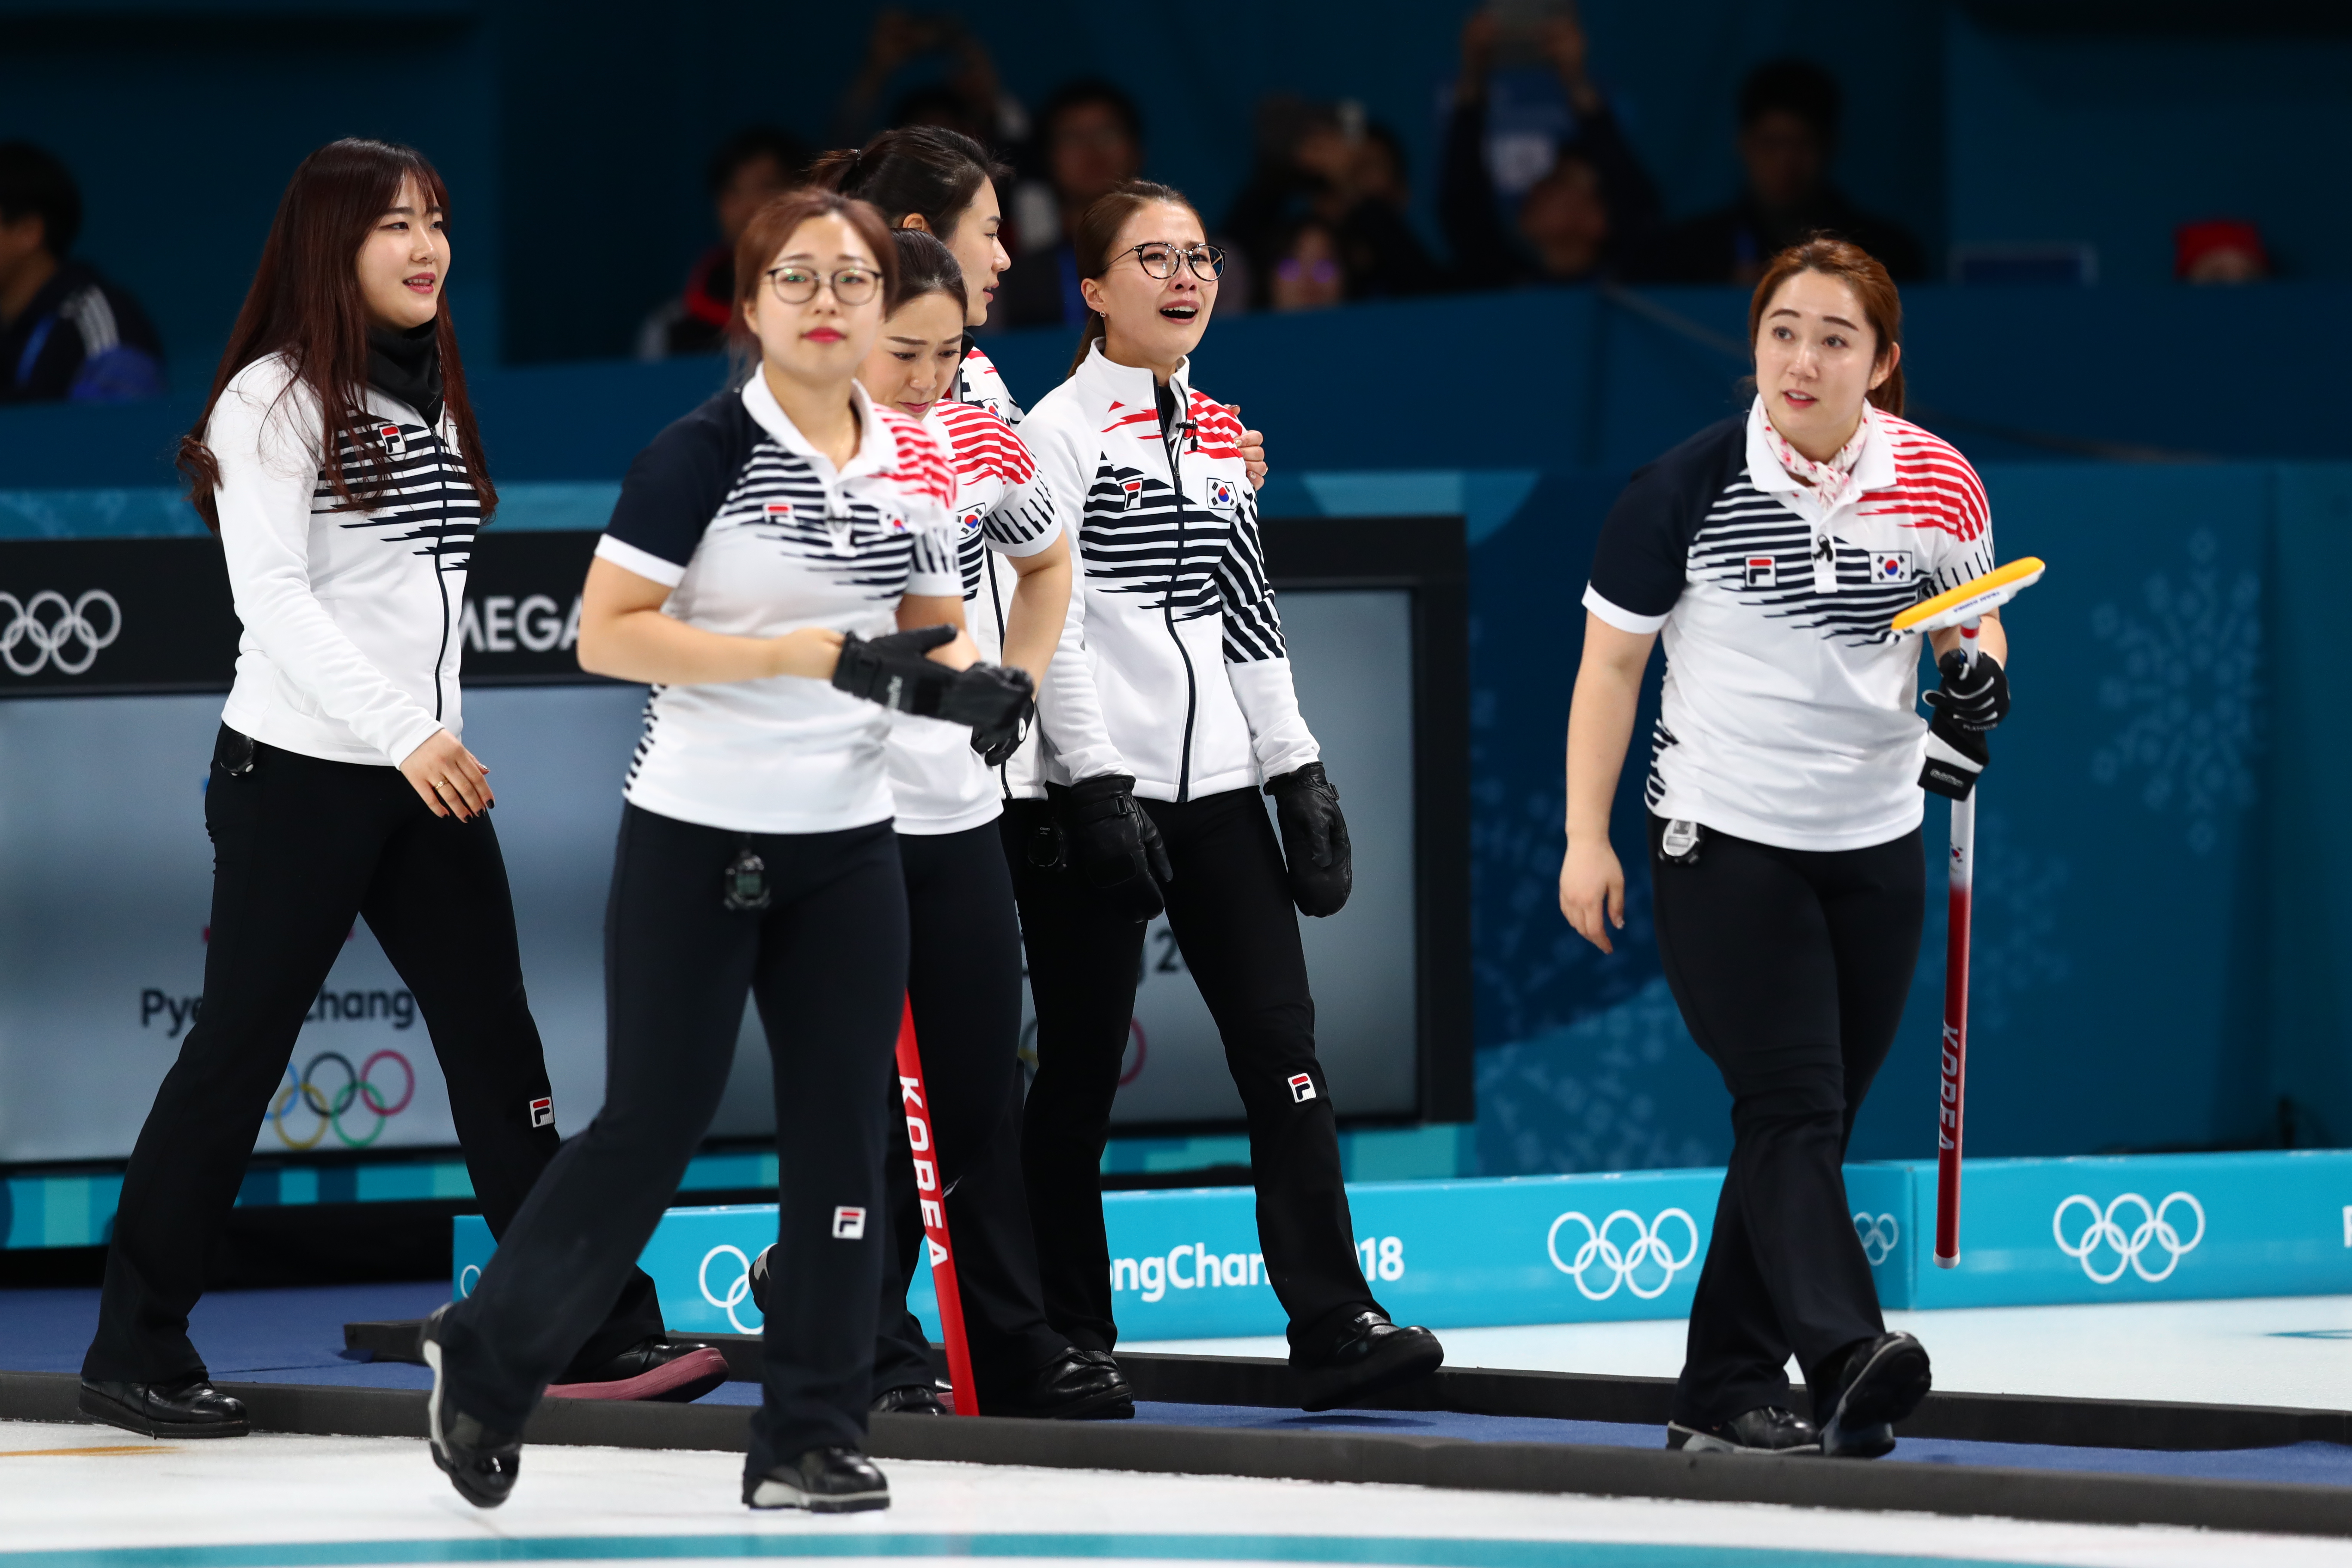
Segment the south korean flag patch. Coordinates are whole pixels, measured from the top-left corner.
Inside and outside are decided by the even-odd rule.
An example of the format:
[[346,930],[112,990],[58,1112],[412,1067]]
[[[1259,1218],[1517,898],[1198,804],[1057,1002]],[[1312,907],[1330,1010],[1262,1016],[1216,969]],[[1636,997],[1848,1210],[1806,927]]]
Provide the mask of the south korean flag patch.
[[965,537],[980,532],[986,509],[981,506],[972,506],[961,510],[958,521],[960,533]]
[[1236,506],[1237,486],[1231,479],[1211,478],[1205,483],[1205,506],[1213,510],[1231,510]]
[[1871,572],[1874,584],[1895,585],[1909,584],[1915,581],[1916,575],[1913,552],[1907,550],[1877,551],[1871,556]]

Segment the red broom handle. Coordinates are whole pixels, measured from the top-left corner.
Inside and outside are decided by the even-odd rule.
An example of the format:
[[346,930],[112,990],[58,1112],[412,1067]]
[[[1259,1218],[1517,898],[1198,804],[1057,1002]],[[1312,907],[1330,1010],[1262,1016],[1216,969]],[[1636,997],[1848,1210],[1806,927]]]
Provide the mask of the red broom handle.
[[896,1049],[898,1081],[913,1161],[919,1206],[926,1237],[950,1369],[952,1411],[959,1415],[978,1415],[979,1409],[944,1205],[944,1191],[909,1002],[904,1005]]

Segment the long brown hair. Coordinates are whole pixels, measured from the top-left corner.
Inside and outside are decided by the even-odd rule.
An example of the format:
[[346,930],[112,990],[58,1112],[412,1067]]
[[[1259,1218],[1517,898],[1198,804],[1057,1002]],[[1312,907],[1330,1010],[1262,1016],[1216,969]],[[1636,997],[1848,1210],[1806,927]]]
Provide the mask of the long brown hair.
[[[341,510],[365,510],[392,485],[388,457],[366,408],[368,318],[358,283],[356,257],[378,220],[396,201],[404,179],[414,176],[430,205],[447,211],[447,189],[431,163],[413,147],[348,137],[314,151],[295,171],[283,195],[253,279],[199,419],[180,443],[177,466],[189,483],[188,499],[210,529],[218,532],[219,463],[204,438],[212,413],[228,383],[245,367],[276,353],[287,357],[295,384],[309,387],[324,413],[320,461]],[[487,523],[498,506],[466,384],[446,296],[439,301],[436,331],[446,411],[456,427],[460,454]],[[347,443],[362,454],[368,468],[356,492],[335,454]]]
[[[1773,257],[1759,279],[1751,300],[1748,342],[1752,352],[1765,310],[1781,286],[1801,272],[1817,272],[1841,279],[1850,287],[1876,338],[1873,366],[1887,359],[1892,347],[1901,342],[1902,310],[1898,289],[1882,263],[1851,242],[1827,235],[1818,235]],[[1905,402],[1903,372],[1898,360],[1888,378],[1867,393],[1867,400],[1885,413],[1900,416]]]
[[[1186,197],[1171,186],[1139,180],[1126,180],[1088,205],[1078,219],[1072,237],[1077,275],[1082,279],[1101,279],[1116,258],[1112,251],[1128,221],[1145,205],[1167,203],[1198,213]],[[1094,344],[1106,335],[1106,320],[1100,312],[1089,310],[1068,373],[1073,374],[1085,363]]]
[[885,315],[898,307],[901,276],[897,247],[880,212],[871,203],[844,196],[829,189],[804,186],[779,194],[758,209],[746,226],[737,244],[734,270],[735,299],[729,330],[740,338],[749,338],[748,309],[767,282],[766,275],[774,258],[803,224],[827,216],[844,219],[872,251],[882,279]]

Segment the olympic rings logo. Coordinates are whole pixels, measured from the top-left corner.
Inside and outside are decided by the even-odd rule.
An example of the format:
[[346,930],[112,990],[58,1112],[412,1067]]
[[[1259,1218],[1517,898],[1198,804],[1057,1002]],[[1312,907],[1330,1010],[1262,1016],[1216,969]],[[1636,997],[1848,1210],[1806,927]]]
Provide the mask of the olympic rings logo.
[[[698,1272],[698,1281],[700,1291],[706,1300],[724,1312],[737,1333],[754,1334],[761,1331],[761,1324],[744,1325],[736,1310],[751,1296],[751,1260],[743,1251],[730,1245],[721,1244],[707,1253]],[[709,1280],[709,1268],[722,1254],[730,1257],[740,1272],[732,1280],[724,1297],[713,1292]]]
[[[1700,1246],[1696,1222],[1683,1208],[1669,1207],[1647,1223],[1631,1210],[1612,1211],[1597,1226],[1583,1214],[1569,1210],[1553,1221],[1547,1237],[1547,1251],[1554,1267],[1573,1279],[1581,1294],[1594,1301],[1608,1300],[1622,1286],[1641,1300],[1654,1300],[1665,1293],[1675,1274],[1694,1262]],[[1556,1244],[1559,1231],[1572,1221],[1587,1230],[1587,1239],[1578,1247],[1572,1262],[1563,1260]],[[1669,1219],[1679,1221],[1686,1230],[1687,1245],[1677,1258],[1657,1233]],[[1633,1275],[1645,1261],[1663,1268],[1663,1278],[1648,1289]],[[1612,1275],[1605,1289],[1596,1290],[1586,1281],[1586,1272],[1597,1265]],[[1633,1227],[1631,1242],[1621,1245],[1614,1233],[1622,1220]]]
[[[2102,1208],[2094,1199],[2080,1194],[2064,1198],[2053,1215],[2053,1236],[2061,1251],[2080,1262],[2086,1276],[2100,1285],[2116,1282],[2127,1268],[2147,1282],[2159,1282],[2173,1274],[2182,1257],[2200,1244],[2206,1228],[2206,1217],[2199,1200],[2186,1192],[2174,1192],[2153,1206],[2138,1194],[2125,1193]],[[2196,1219],[2195,1233],[2184,1241],[2169,1217],[2175,1205],[2184,1205]],[[2066,1234],[2066,1215],[2077,1204],[2088,1211],[2088,1221],[2076,1239],[2070,1242]],[[2151,1242],[2168,1255],[2161,1270],[2151,1272],[2143,1260]],[[2129,1205],[2143,1216],[2127,1231],[2116,1222],[2116,1215]],[[2113,1250],[2116,1259],[2112,1269],[2102,1272],[2092,1261],[2101,1250]]]
[[1873,1267],[1884,1265],[1899,1243],[1900,1228],[1895,1216],[1885,1213],[1873,1216],[1865,1212],[1852,1215],[1852,1220],[1868,1262]]
[[[345,1056],[334,1051],[321,1051],[297,1075],[290,1063],[287,1069],[288,1082],[266,1113],[285,1145],[295,1150],[309,1150],[320,1144],[331,1131],[345,1147],[362,1148],[375,1142],[390,1119],[409,1106],[415,1089],[415,1075],[404,1056],[387,1047],[372,1054],[356,1071]],[[404,1076],[404,1085],[395,1100],[386,1097],[383,1087],[373,1080],[379,1065],[389,1063],[396,1066]],[[331,1063],[345,1074],[345,1081],[329,1092],[318,1082],[320,1067]],[[377,1121],[362,1135],[355,1135],[346,1123],[356,1109],[362,1114],[374,1114]],[[316,1121],[303,1136],[289,1130],[289,1119],[305,1112]]]
[[[122,615],[117,601],[106,591],[93,588],[71,602],[55,590],[43,590],[23,603],[12,595],[0,591],[0,606],[8,614],[5,626],[0,626],[0,658],[14,673],[29,678],[52,662],[60,674],[78,675],[89,669],[99,651],[116,640],[122,627]],[[104,630],[89,618],[92,608],[103,608]],[[68,644],[80,644],[79,653],[68,653]],[[22,649],[30,649],[30,660],[24,658]]]

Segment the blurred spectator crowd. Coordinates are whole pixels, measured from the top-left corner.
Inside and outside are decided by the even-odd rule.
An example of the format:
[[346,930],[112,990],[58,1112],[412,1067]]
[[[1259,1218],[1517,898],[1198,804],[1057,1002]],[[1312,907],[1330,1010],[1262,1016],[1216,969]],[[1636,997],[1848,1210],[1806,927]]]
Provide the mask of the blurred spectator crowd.
[[[1465,20],[1433,175],[1436,247],[1411,217],[1414,176],[1402,138],[1356,103],[1272,95],[1257,106],[1250,174],[1212,232],[1228,252],[1220,309],[1291,311],[1455,291],[1593,283],[1749,284],[1775,252],[1820,230],[1842,234],[1878,257],[1899,282],[1927,276],[1924,248],[1900,224],[1858,206],[1832,178],[1842,127],[1842,92],[1829,71],[1802,58],[1770,61],[1748,74],[1736,102],[1739,189],[1726,205],[1673,222],[1596,77],[1571,0],[1504,0]],[[861,144],[886,125],[942,124],[992,148],[1013,171],[1003,237],[1015,257],[990,329],[1076,325],[1084,312],[1069,235],[1080,212],[1122,181],[1147,173],[1148,126],[1135,100],[1104,77],[1069,80],[1032,111],[1003,89],[988,51],[959,19],[886,9],[875,20],[864,58],[826,127],[832,145]],[[75,253],[82,201],[69,170],[48,152],[23,142],[0,143],[0,401],[123,401],[163,390],[163,349],[137,300]],[[704,179],[717,233],[676,293],[644,318],[635,342],[642,359],[706,353],[721,346],[731,306],[733,243],[758,205],[801,178],[812,149],[782,128],[752,125],[735,133],[709,158]],[[2175,277],[2189,283],[2246,283],[2272,276],[2272,259],[2252,224],[2217,217],[2175,230]],[[893,82],[923,80],[884,108]]]

